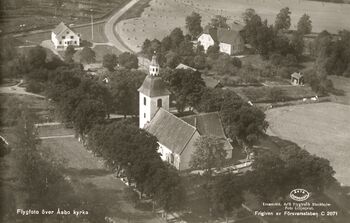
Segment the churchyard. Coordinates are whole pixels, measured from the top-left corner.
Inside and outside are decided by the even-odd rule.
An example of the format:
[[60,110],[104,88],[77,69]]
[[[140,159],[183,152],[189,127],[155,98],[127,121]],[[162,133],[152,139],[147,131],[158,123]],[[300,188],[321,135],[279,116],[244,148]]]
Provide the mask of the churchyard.
[[254,8],[259,15],[261,15],[262,19],[267,19],[269,23],[273,23],[276,15],[281,8],[288,6],[293,14],[291,14],[292,24],[291,29],[296,29],[296,24],[299,18],[305,13],[309,14],[312,20],[313,32],[319,32],[326,29],[330,32],[336,33],[338,30],[350,28],[350,24],[347,17],[350,10],[350,4],[337,4],[323,3],[314,1],[276,0],[240,0],[236,1],[220,0],[214,2],[210,0],[169,0],[165,1],[157,0],[152,0],[149,7],[145,8],[140,18],[134,18],[118,22],[116,29],[117,32],[125,43],[134,51],[140,51],[142,44],[146,38],[151,39],[161,39],[176,27],[180,27],[185,31],[185,18],[193,11],[200,13],[202,17],[202,25],[207,24],[214,15],[222,15],[228,17],[229,22],[241,22],[241,14],[248,8]]

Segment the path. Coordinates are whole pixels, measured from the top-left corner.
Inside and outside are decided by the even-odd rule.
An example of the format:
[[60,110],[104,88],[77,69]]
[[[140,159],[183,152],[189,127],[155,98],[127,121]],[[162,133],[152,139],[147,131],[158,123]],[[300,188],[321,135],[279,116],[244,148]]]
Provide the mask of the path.
[[23,80],[21,80],[20,83],[17,84],[13,86],[1,87],[0,88],[0,93],[9,94],[15,94],[28,95],[40,98],[45,98],[45,96],[33,93],[27,92],[24,87],[20,87],[19,85],[23,83]]

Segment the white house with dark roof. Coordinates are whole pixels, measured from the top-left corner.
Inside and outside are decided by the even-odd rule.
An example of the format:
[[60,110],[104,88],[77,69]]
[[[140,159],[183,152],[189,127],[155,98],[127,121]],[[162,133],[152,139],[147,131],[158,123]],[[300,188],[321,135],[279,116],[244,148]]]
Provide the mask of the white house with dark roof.
[[139,94],[140,109],[139,114],[139,126],[153,135],[157,137],[159,146],[158,151],[161,155],[162,160],[168,162],[179,170],[185,170],[189,168],[189,163],[192,155],[196,149],[195,144],[198,139],[203,135],[216,137],[223,141],[224,148],[227,152],[227,158],[232,158],[232,147],[225,135],[218,112],[193,115],[180,118],[169,112],[169,99],[170,93],[159,75],[159,64],[157,63],[156,56],[153,56],[149,70],[149,74],[145,79],[142,85],[138,90]]
[[80,34],[75,33],[73,30],[68,27],[62,22],[53,30],[52,29],[51,38],[51,39],[54,45],[55,49],[61,49],[63,50],[70,45],[77,46],[81,45],[80,44]]
[[209,47],[212,46],[216,43],[219,45],[220,51],[229,55],[230,55],[241,52],[244,50],[244,41],[241,35],[239,30],[232,29],[230,28],[226,29],[222,28],[215,28],[208,25],[204,28],[204,29],[202,34],[198,37],[198,43],[204,47],[205,53]]

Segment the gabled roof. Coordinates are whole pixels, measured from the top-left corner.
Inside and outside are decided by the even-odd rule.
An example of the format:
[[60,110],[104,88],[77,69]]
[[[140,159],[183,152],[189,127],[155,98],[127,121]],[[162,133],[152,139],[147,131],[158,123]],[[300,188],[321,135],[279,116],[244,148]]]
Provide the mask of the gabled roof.
[[208,34],[212,37],[214,41],[217,41],[217,32],[216,28],[211,27],[213,26],[207,25],[206,25],[203,30],[202,34]]
[[174,69],[189,69],[195,71],[196,71],[196,69],[187,65],[181,63]]
[[295,78],[300,79],[302,77],[304,76],[299,72],[300,73],[294,72],[291,76]]
[[241,38],[241,37],[239,32],[235,30],[226,29],[220,28],[218,28],[217,31],[217,38],[218,42],[223,43],[231,44],[232,45],[237,43],[235,42]]
[[143,83],[139,89],[137,90],[147,96],[152,97],[161,96],[170,95],[170,93],[166,87],[161,77],[157,76],[147,75]]
[[205,113],[187,116],[180,118],[189,124],[197,128],[197,129],[200,134],[200,135],[213,136],[221,138],[226,138],[224,132],[218,112],[214,112],[210,113]]
[[57,35],[60,35],[61,34],[67,30],[68,30],[74,33],[74,31],[67,26],[62,22],[60,24],[55,27],[56,28],[51,31]]
[[241,34],[240,36],[239,30],[235,29],[216,28],[215,28],[208,25],[204,27],[203,32],[205,34],[209,34],[215,42],[231,44],[232,45],[237,43],[236,41],[240,39],[241,39]]
[[213,112],[211,113],[205,113],[194,115],[184,117],[180,118],[185,121],[189,124],[195,127],[198,131],[200,135],[211,136],[213,136],[219,138],[224,144],[224,149],[227,150],[232,150],[233,148],[226,137],[224,131],[219,114],[217,113],[219,112]]
[[219,81],[212,77],[204,75],[203,73],[201,76],[204,81],[206,86],[210,88],[215,88],[219,86],[220,85],[220,81]]
[[159,108],[155,114],[150,122],[145,125],[145,130],[157,137],[158,141],[169,149],[173,152],[177,154],[181,154],[197,130],[196,128],[162,108]]

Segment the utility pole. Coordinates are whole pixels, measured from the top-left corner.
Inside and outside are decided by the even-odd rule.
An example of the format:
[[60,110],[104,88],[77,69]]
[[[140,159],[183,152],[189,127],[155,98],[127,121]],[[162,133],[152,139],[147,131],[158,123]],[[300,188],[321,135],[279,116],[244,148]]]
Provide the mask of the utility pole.
[[91,13],[91,38],[93,42],[93,9],[90,9]]

